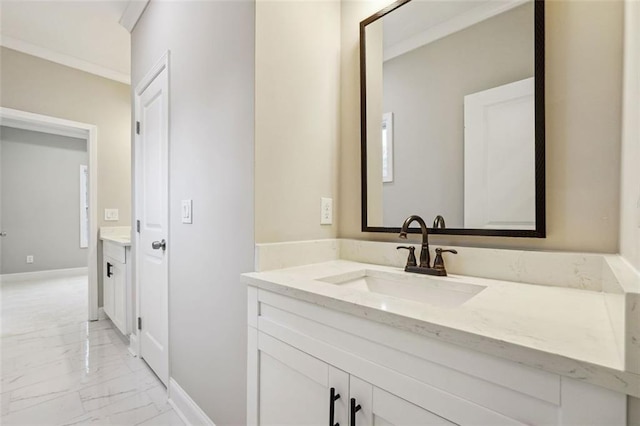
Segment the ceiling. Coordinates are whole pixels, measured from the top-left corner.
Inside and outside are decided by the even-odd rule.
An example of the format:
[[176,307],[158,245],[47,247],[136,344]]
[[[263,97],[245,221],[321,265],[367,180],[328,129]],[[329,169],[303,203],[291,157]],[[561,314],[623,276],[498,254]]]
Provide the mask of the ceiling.
[[21,0],[0,0],[0,44],[6,47],[116,80],[126,83],[130,83],[130,33],[118,23],[129,4],[129,0],[112,1],[90,0],[63,1],[53,0],[43,1]]
[[531,1],[532,0],[415,0],[407,3],[383,17],[382,21],[383,31],[384,59],[387,60],[466,28],[484,20]]

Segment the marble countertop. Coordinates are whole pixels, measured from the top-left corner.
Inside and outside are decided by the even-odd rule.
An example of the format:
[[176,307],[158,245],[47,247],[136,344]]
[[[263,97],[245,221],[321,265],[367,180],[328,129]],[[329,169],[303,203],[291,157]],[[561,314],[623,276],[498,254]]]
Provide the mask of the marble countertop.
[[340,286],[318,280],[331,276],[367,270],[406,274],[401,268],[368,264],[342,260],[336,260],[311,265],[261,272],[243,274],[242,282],[255,287],[303,300],[321,306],[365,318],[405,330],[511,360],[519,363],[640,397],[640,375],[624,370],[623,350],[616,341],[617,325],[611,323],[608,308],[624,309],[624,297],[612,301],[611,296],[601,292],[559,287],[553,287],[455,275],[439,279],[448,280],[453,284],[461,282],[481,285],[487,287],[462,305],[451,307],[436,306]]
[[131,240],[130,236],[114,235],[104,235],[99,238],[102,240],[111,242],[121,246],[127,247],[131,246]]
[[107,227],[100,227],[100,239],[104,241],[108,241],[116,244],[122,246],[127,247],[131,246],[131,227],[127,226],[111,226]]

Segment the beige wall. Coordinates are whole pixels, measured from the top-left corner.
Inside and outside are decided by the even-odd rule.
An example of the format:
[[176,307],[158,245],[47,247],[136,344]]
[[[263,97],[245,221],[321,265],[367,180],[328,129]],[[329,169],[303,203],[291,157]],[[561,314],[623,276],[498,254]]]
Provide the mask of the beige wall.
[[[126,226],[130,224],[131,215],[130,130],[130,86],[2,47],[0,51],[0,105],[4,107],[96,125],[98,130],[98,226]],[[104,222],[104,208],[119,208],[119,221]]]
[[[340,80],[341,84],[340,97],[340,135],[339,168],[340,188],[338,210],[339,221],[338,236],[361,239],[384,239],[384,234],[381,238],[373,234],[366,234],[360,233],[361,225],[360,131],[360,103],[359,26],[360,21],[393,2],[387,0],[357,1],[341,1],[341,39]],[[373,199],[381,197],[382,187],[375,193],[371,193]],[[382,217],[381,210],[374,216]]]
[[[340,59],[340,3],[336,1],[269,1],[259,0],[256,4],[256,42],[255,63],[256,75],[255,98],[255,217],[256,243],[329,238],[336,238],[338,228],[338,187]],[[334,198],[333,225],[320,225],[320,197]]]
[[[547,1],[546,6],[546,46],[547,196],[547,239],[432,236],[433,243],[492,247],[618,252],[622,50],[622,32],[623,4],[618,1]],[[339,237],[397,241],[394,234],[368,234],[360,232],[360,174],[358,29],[359,22],[390,2],[370,2],[346,1],[342,4],[342,68],[341,113],[340,218]]]

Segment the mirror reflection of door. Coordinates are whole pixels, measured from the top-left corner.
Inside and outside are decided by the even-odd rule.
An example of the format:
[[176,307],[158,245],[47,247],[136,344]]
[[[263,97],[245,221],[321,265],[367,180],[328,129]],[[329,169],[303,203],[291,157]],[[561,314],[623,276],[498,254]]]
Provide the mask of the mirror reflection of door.
[[535,162],[534,137],[534,82],[532,77],[521,81],[512,83],[465,96],[464,101],[464,122],[465,126],[464,147],[464,227],[480,229],[535,229],[535,174],[532,166]]

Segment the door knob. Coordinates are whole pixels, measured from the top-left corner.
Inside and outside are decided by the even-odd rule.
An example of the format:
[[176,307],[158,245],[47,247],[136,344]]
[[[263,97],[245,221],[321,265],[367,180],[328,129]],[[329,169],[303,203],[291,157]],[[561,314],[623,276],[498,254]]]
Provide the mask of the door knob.
[[7,235],[7,233],[5,232],[0,232],[0,237],[6,237]]
[[152,249],[157,250],[159,249],[166,250],[166,243],[165,239],[160,240],[162,241],[156,241],[152,242]]

